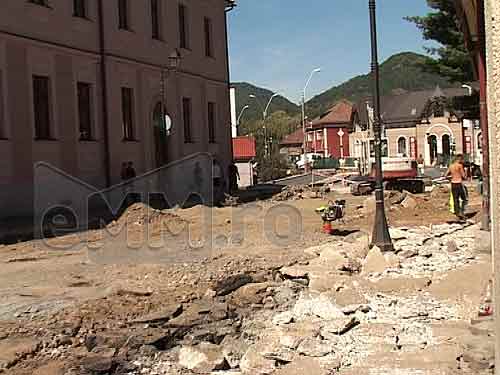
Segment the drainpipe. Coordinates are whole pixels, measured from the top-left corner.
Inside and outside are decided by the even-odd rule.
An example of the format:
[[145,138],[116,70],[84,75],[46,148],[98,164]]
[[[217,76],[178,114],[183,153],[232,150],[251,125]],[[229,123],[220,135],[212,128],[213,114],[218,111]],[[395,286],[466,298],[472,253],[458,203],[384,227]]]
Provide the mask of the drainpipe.
[[102,111],[103,133],[104,137],[104,159],[105,169],[106,187],[111,187],[111,175],[110,156],[109,133],[108,106],[108,100],[107,95],[108,91],[107,78],[107,69],[105,49],[104,26],[103,0],[98,0],[98,7],[99,29],[100,66],[101,79]]
[[478,9],[477,13],[478,29],[478,43],[476,52],[478,73],[480,85],[480,117],[482,133],[483,165],[483,198],[482,211],[481,230],[490,231],[490,181],[489,177],[490,173],[489,168],[489,134],[488,119],[487,96],[486,56],[485,33],[484,0],[478,0]]

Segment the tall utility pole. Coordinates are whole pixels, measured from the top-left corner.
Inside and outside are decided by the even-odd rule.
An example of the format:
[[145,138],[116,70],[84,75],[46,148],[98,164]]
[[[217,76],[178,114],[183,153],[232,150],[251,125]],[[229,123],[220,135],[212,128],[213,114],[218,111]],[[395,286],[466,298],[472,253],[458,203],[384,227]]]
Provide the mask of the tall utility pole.
[[306,143],[307,142],[306,135],[306,120],[305,109],[306,91],[312,78],[315,73],[317,73],[321,72],[321,68],[316,68],[311,72],[307,81],[303,89],[302,96],[301,106],[302,108],[302,118],[303,140],[303,152],[304,168],[306,173],[307,171],[307,166],[308,164],[306,158],[307,160]]
[[263,107],[261,102],[259,98],[254,94],[250,94],[249,97],[256,100],[259,106],[262,111],[262,116],[263,120],[262,127],[264,135],[264,145],[265,155],[267,158],[268,154],[268,146],[267,127],[266,122],[269,108],[274,98],[278,97],[281,94],[277,93],[274,93],[270,98],[267,103],[266,107]]
[[373,83],[373,94],[374,118],[373,125],[374,137],[375,165],[376,183],[375,190],[376,206],[375,219],[372,237],[372,245],[380,248],[382,252],[392,251],[394,250],[388,227],[385,212],[383,182],[382,160],[381,151],[381,128],[380,105],[379,65],[378,60],[377,32],[376,21],[376,0],[369,0],[371,40],[372,64],[371,64]]

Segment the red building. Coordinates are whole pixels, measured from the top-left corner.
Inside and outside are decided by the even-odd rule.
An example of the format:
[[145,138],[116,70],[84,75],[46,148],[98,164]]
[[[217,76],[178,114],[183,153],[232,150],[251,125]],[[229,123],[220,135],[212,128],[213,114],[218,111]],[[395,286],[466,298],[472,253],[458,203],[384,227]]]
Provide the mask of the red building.
[[351,131],[355,113],[355,111],[352,103],[342,100],[337,103],[325,113],[317,119],[310,123],[306,130],[306,149],[308,153],[316,153],[321,154],[325,157],[342,158],[350,157],[349,140],[349,132]]

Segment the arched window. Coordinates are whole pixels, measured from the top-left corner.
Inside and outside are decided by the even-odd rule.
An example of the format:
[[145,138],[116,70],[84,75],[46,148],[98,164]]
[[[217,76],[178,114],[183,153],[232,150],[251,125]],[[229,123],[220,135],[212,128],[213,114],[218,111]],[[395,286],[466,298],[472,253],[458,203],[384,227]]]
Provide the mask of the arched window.
[[479,133],[477,136],[477,148],[478,150],[482,150],[482,133]]
[[397,152],[398,154],[406,157],[407,155],[407,144],[406,139],[405,137],[401,137],[398,139],[397,146]]
[[429,153],[431,164],[434,164],[436,161],[438,154],[437,149],[438,151],[437,144],[437,136],[435,135],[431,135],[428,137],[429,149]]
[[442,154],[445,156],[449,157],[451,154],[451,140],[450,135],[446,134],[445,133],[442,137]]

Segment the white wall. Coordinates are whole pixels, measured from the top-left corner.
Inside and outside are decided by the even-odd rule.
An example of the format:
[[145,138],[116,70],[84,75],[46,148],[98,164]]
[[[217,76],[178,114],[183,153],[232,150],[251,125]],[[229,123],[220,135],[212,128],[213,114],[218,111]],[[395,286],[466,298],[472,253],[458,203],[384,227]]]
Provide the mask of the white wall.
[[237,166],[240,177],[239,183],[239,187],[245,187],[252,186],[253,184],[253,172],[252,163],[250,162],[241,162],[239,163],[235,163],[236,167]]

